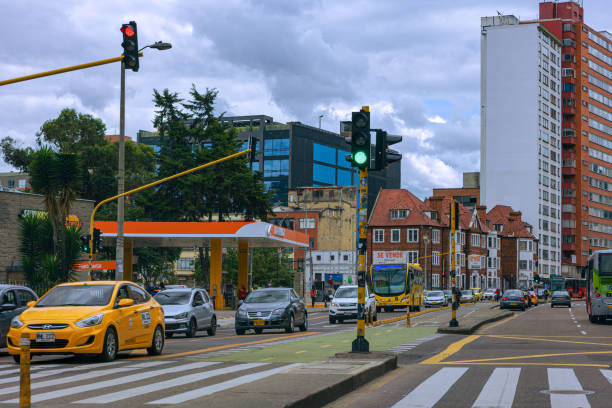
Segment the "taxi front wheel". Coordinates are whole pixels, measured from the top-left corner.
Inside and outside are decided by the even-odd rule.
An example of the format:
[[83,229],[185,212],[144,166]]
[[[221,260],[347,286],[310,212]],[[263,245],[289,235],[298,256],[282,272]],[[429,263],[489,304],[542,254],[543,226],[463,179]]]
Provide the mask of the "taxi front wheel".
[[161,355],[164,345],[164,336],[162,328],[159,326],[157,326],[154,333],[151,347],[147,348],[147,353],[150,355]]
[[118,348],[118,342],[117,335],[115,330],[112,326],[107,328],[104,338],[104,342],[102,352],[99,356],[100,361],[105,362],[110,362],[115,360],[117,354]]

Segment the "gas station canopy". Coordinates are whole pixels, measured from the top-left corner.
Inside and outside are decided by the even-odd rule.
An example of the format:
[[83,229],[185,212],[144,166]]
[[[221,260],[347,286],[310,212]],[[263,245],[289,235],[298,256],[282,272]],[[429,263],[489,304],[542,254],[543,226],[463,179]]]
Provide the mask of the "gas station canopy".
[[[309,242],[306,234],[284,228],[263,222],[124,222],[124,237],[132,240],[135,247],[210,247],[211,240],[221,239],[221,248],[237,248],[239,243],[248,243],[248,247],[285,247],[308,247]],[[112,221],[95,221],[94,227],[101,230],[101,237],[103,241],[103,246],[114,246],[117,235],[117,223]]]

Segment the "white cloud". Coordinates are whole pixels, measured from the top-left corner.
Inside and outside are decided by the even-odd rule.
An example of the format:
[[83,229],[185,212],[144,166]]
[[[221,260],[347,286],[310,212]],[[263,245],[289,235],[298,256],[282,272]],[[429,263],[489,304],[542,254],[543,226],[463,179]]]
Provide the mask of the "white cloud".
[[427,120],[431,123],[442,124],[446,124],[447,122],[448,121],[444,119],[438,115],[436,115],[432,117],[427,117]]

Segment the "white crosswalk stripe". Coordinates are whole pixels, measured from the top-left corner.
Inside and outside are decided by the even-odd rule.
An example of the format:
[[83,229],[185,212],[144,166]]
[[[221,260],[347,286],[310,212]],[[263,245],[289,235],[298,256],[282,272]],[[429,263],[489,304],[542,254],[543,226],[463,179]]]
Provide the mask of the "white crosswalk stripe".
[[405,397],[394,405],[393,408],[426,408],[433,407],[446,393],[452,386],[468,369],[467,367],[444,367],[424,381]]
[[[61,368],[50,370],[41,370],[43,368],[52,366],[39,366],[41,369],[30,375],[31,380],[55,375],[68,372],[90,370],[99,367],[108,367],[122,363],[118,361],[113,362],[96,364],[89,364],[85,365],[73,366],[65,368]],[[15,382],[20,381],[19,376],[15,376],[8,378],[0,378],[0,384]],[[15,372],[19,373],[19,369]],[[4,375],[4,372],[1,374]]]
[[[0,370],[0,375],[1,376],[18,373],[20,372],[20,369],[18,365],[14,364],[12,364],[11,366],[10,364],[11,369],[9,370]],[[31,372],[55,367],[59,366],[55,364],[53,365],[31,365],[30,370]],[[0,364],[0,369],[3,367]]]
[[482,408],[489,407],[508,408],[512,407],[515,394],[521,369],[519,368],[495,368],[475,402],[472,408]]
[[[547,368],[549,387],[549,391],[584,391],[578,379],[575,374],[573,369],[567,368]],[[565,392],[563,393],[551,393],[550,396],[551,408],[571,408],[576,407],[585,408],[589,408],[590,405],[585,394],[574,394]]]
[[434,339],[445,336],[444,334],[437,334],[437,333],[432,335],[421,338],[411,342],[399,345],[387,350],[395,353],[399,353],[407,351],[413,349],[419,345]]

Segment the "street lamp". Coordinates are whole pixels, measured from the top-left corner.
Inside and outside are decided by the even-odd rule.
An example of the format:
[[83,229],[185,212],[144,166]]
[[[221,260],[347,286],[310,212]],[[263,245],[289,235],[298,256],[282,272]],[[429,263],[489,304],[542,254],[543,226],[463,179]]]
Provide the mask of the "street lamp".
[[[123,194],[125,189],[124,183],[125,177],[125,65],[122,60],[121,65],[120,107],[120,129],[118,163],[118,194]],[[117,230],[116,253],[116,259],[115,280],[123,280],[124,224],[124,197],[119,197],[117,204]],[[169,43],[159,41],[152,44],[148,45],[140,49],[139,52],[147,48],[153,48],[159,50],[167,50],[173,46]]]
[[319,124],[318,128],[321,129],[321,120],[325,115],[326,114],[322,114],[318,116]]

